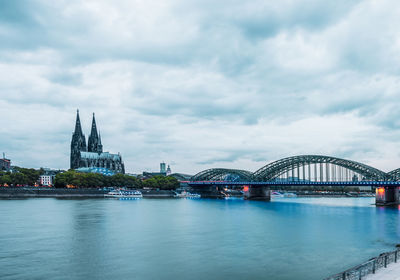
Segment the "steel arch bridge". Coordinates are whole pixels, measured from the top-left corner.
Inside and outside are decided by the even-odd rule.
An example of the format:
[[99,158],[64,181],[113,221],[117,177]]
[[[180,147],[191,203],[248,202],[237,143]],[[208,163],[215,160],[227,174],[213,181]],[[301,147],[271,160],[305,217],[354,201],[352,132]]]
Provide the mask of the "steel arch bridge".
[[[294,174],[294,170],[297,170],[297,175],[299,179],[301,177],[300,168],[302,168],[303,175],[307,173],[310,174],[311,165],[314,165],[314,173],[321,173],[329,180],[330,175],[334,175],[329,173],[329,165],[333,165],[341,167],[361,175],[366,180],[374,180],[376,181],[389,179],[390,175],[382,171],[367,165],[354,161],[329,156],[315,155],[300,155],[281,159],[266,165],[253,173],[253,178],[257,181],[270,181],[290,171]],[[305,165],[310,169],[306,172]],[[306,175],[302,177],[306,180]]]
[[396,169],[387,173],[392,180],[399,181],[400,179],[400,168],[399,168],[397,169]]
[[208,169],[198,173],[195,175],[191,177],[191,181],[218,181],[225,180],[226,175],[237,175],[239,180],[244,181],[252,180],[252,173],[248,171],[244,170],[233,169],[217,168],[211,168],[213,169]]
[[387,173],[375,168],[359,162],[329,156],[317,155],[300,155],[284,158],[270,163],[259,169],[253,173],[243,170],[218,168],[208,169],[198,173],[191,178],[191,181],[205,181],[218,180],[222,181],[229,174],[237,175],[240,181],[257,181],[262,182],[283,179],[289,180],[294,178],[311,181],[313,180],[318,181],[351,181],[355,175],[360,175],[360,179],[368,181],[400,180],[400,168]]

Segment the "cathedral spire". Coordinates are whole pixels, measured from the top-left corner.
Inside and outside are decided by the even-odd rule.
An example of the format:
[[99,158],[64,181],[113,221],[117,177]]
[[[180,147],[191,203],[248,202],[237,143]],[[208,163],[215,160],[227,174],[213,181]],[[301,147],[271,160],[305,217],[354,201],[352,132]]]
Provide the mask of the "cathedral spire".
[[97,129],[95,118],[95,114],[93,112],[93,115],[91,131],[88,141],[88,151],[91,152],[95,152],[100,153],[102,152],[102,148],[100,139],[98,134]]
[[83,135],[79,114],[79,110],[77,110],[75,129],[75,130],[72,136],[71,145],[71,149],[70,166],[71,170],[79,167],[80,157],[80,153],[86,151],[86,142],[84,134]]
[[98,138],[98,136],[96,124],[95,117],[95,113],[93,113],[92,124],[90,136],[92,136],[96,138]]
[[98,152],[103,152],[103,147],[101,142],[101,138],[100,131],[99,132],[98,143],[97,148],[98,146]]
[[74,134],[84,135],[83,134],[80,120],[79,113],[79,109],[77,109],[76,122]]

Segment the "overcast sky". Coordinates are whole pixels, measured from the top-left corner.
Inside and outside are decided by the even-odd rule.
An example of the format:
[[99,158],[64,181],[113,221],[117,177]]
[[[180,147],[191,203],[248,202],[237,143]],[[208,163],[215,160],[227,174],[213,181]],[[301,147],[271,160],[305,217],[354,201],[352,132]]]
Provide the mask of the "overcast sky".
[[78,107],[86,139],[90,131],[91,115],[95,112],[105,151],[122,153],[127,172],[136,173],[158,169],[161,161],[171,164],[172,171],[193,174],[210,167],[238,168],[253,171],[274,160],[298,154],[324,154],[356,160],[387,171],[400,167],[400,2],[381,0],[372,1],[234,0],[170,0],[20,1],[0,0],[0,152],[5,152],[15,166],[69,168],[70,143]]

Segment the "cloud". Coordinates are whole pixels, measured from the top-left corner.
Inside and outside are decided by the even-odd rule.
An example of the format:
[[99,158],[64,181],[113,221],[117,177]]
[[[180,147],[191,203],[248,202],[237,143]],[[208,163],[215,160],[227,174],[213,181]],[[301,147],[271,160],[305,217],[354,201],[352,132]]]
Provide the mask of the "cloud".
[[174,162],[173,171],[193,174],[210,167],[229,167],[254,171],[270,161],[296,154],[327,154],[362,161],[385,170],[398,168],[399,130],[399,67],[400,33],[398,29],[400,6],[396,1],[338,1],[326,3],[311,0],[274,2],[229,0],[220,2],[171,0],[165,1],[62,1],[54,2],[36,1],[0,1],[0,104],[3,117],[0,121],[0,146],[17,165],[37,167],[46,166],[68,169],[70,140],[76,108],[80,108],[85,134],[89,132],[91,112],[96,114],[105,149],[114,152],[121,152],[129,172],[157,169],[159,161]]

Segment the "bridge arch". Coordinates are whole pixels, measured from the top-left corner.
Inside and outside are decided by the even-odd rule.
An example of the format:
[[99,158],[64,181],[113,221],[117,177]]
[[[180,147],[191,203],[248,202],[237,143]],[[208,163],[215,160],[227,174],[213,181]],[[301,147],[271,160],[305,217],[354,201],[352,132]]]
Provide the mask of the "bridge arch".
[[213,169],[208,169],[200,172],[193,176],[192,175],[191,181],[217,181],[226,180],[227,175],[233,175],[233,177],[237,177],[235,181],[248,181],[252,179],[252,173],[248,171],[244,170],[233,169],[217,168],[211,168]]
[[178,180],[181,181],[187,181],[191,179],[192,175],[185,174],[181,173],[173,173],[167,176],[173,177]]
[[[335,175],[335,180],[339,177],[335,174],[331,174],[342,168],[339,178],[341,176],[347,180],[353,180],[352,175],[358,175],[357,179],[366,180],[386,180],[391,179],[391,176],[387,173],[367,165],[354,161],[334,157],[318,155],[299,155],[278,160],[266,165],[253,173],[253,179],[257,181],[269,181],[284,177],[286,174],[286,179],[291,176],[289,175],[291,171],[292,178],[294,178],[297,170],[297,179],[310,180],[318,180],[318,175],[320,181],[326,180],[327,181]],[[347,172],[344,176],[343,174],[343,169]],[[400,169],[398,173],[400,174]]]
[[399,181],[400,179],[400,168],[393,170],[387,173],[389,175],[390,179],[394,180],[395,181]]

